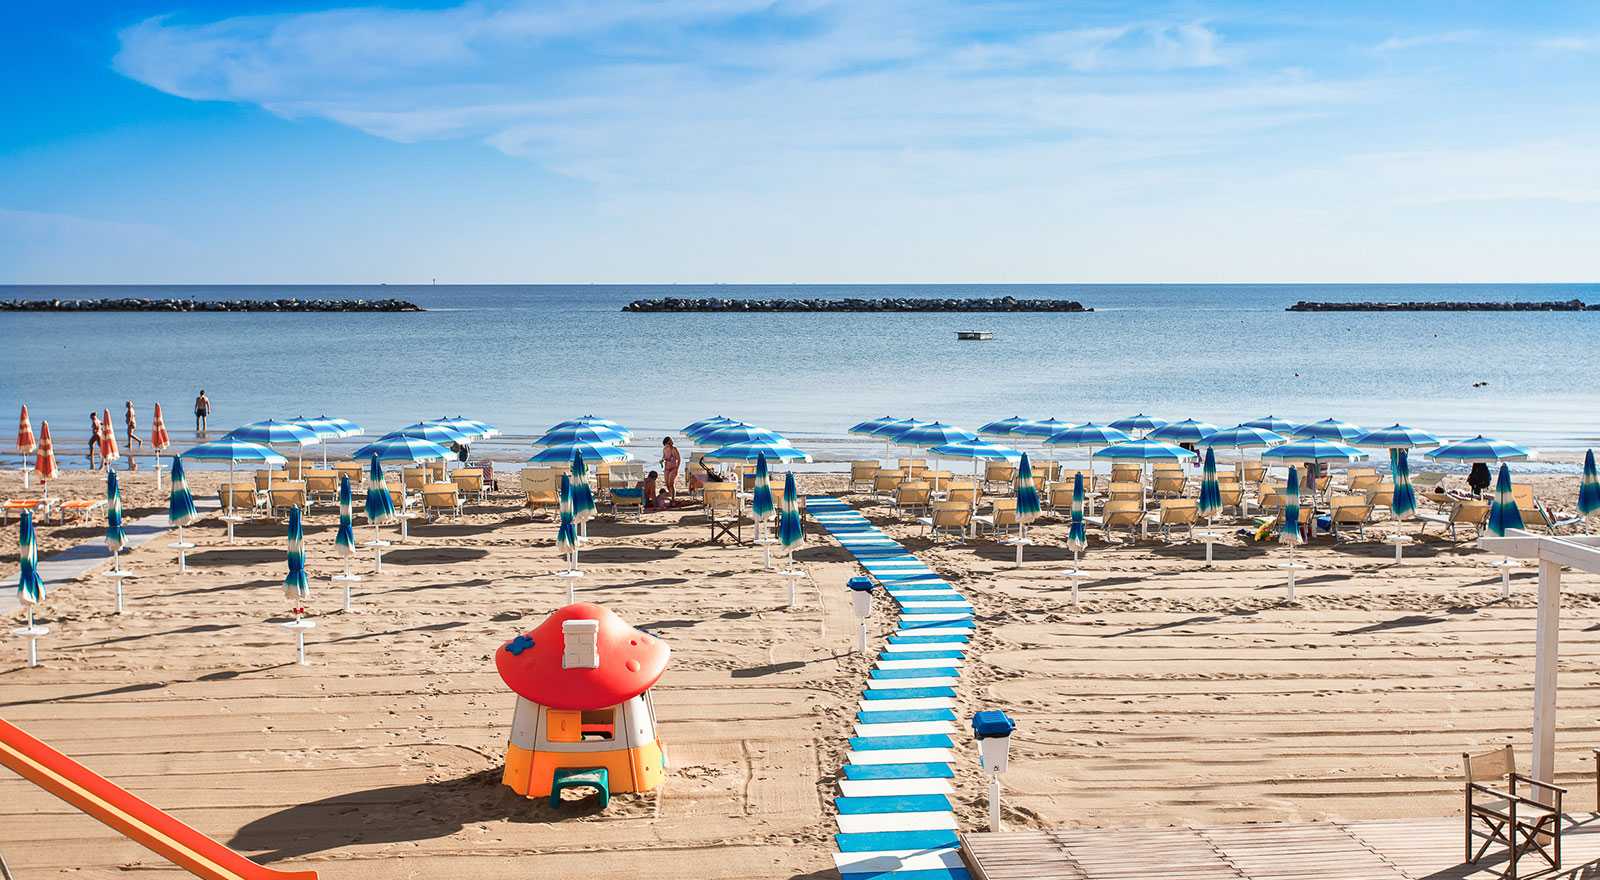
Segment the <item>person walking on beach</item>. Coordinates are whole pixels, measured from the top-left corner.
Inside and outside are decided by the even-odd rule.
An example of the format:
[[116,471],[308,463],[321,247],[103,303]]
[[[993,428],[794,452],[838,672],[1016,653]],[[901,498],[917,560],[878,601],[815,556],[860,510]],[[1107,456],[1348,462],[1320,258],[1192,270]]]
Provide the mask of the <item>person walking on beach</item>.
[[102,428],[98,414],[92,411],[90,415],[91,423],[87,457],[91,470],[97,470],[96,459],[96,453],[100,450],[102,439]]
[[125,418],[127,445],[129,452],[129,464],[130,470],[137,470],[137,459],[133,454],[133,450],[137,444],[141,448],[145,442],[137,435],[137,417],[133,402],[128,399],[125,403]]
[[196,420],[196,431],[197,437],[203,437],[207,429],[207,420],[211,410],[211,403],[203,387],[199,392],[194,404],[194,413]]
[[661,462],[665,480],[666,491],[670,499],[675,499],[676,495],[675,484],[681,464],[681,455],[671,437],[664,437]]

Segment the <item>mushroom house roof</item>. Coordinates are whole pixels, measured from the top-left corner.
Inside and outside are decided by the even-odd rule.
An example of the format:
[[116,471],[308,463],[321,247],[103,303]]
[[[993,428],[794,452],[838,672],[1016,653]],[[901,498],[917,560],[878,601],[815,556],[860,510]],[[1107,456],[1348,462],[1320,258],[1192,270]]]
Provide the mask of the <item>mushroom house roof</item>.
[[[495,653],[496,668],[504,682],[518,695],[540,705],[561,710],[592,710],[615,706],[641,694],[654,685],[664,672],[671,650],[663,640],[630,626],[613,612],[593,603],[575,603],[556,610],[534,629],[507,642]],[[596,646],[599,662],[595,668],[564,668],[564,624],[570,621],[597,621]]]

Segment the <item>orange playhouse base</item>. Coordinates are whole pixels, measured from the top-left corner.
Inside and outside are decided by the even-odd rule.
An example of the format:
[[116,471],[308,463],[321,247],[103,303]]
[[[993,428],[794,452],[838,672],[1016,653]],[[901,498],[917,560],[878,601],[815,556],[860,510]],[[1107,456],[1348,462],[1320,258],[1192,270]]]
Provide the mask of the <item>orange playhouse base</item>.
[[181,868],[205,880],[317,880],[314,871],[281,871],[261,866],[236,853],[65,756],[11,724],[0,719],[0,764]]
[[648,791],[657,787],[664,778],[663,755],[658,744],[652,743],[641,748],[583,752],[532,751],[508,744],[503,782],[518,794],[532,798],[548,797],[552,789],[555,771],[559,769],[604,769],[608,772],[610,792],[615,793]]

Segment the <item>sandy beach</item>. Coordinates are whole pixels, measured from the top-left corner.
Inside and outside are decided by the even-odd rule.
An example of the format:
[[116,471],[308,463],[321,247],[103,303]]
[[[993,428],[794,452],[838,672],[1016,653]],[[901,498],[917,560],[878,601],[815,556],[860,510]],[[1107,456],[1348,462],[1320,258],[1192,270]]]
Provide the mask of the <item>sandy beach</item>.
[[[356,611],[340,612],[333,507],[317,507],[306,523],[312,582],[310,666],[296,666],[286,620],[282,523],[244,525],[234,546],[214,518],[199,525],[186,576],[160,538],[129,554],[128,611],[112,615],[109,582],[91,577],[55,589],[41,617],[51,626],[39,669],[24,669],[18,641],[0,664],[0,714],[231,847],[278,867],[313,868],[326,878],[493,877],[538,868],[673,878],[833,876],[831,799],[868,661],[852,653],[854,626],[843,581],[857,570],[845,552],[811,525],[799,605],[786,609],[782,579],[762,571],[759,548],[715,546],[699,509],[592,522],[578,595],[669,641],[674,656],[655,698],[671,769],[658,793],[616,796],[604,813],[517,798],[498,781],[514,699],[494,671],[491,652],[565,601],[551,520],[518,513],[514,497],[502,495],[456,521],[417,527],[356,590]],[[1033,528],[1024,568],[1012,569],[1013,549],[988,540],[936,544],[865,496],[845,496],[974,601],[978,628],[959,691],[959,719],[981,708],[1004,708],[1019,721],[1005,803],[1013,827],[1160,825],[1233,821],[1443,816],[1459,809],[1459,753],[1510,741],[1526,756],[1532,689],[1532,570],[1520,571],[1505,602],[1488,553],[1431,534],[1395,568],[1380,525],[1364,541],[1303,547],[1299,604],[1284,605],[1279,545],[1222,544],[1209,571],[1199,543],[1108,546],[1092,531],[1079,609],[1071,608],[1063,525],[1048,515]],[[156,857],[10,774],[0,781],[0,845],[19,876],[180,876]],[[1575,786],[1570,804],[1588,808],[1597,701],[1584,695],[1600,678],[1600,579],[1572,573],[1565,579],[1558,781]],[[964,828],[984,824],[985,796],[975,760],[959,734],[955,805]],[[100,535],[95,523],[43,529],[44,553]],[[123,482],[131,517],[157,506],[145,473]],[[99,491],[103,476],[71,471],[51,491],[86,496]],[[1541,497],[1570,497],[1575,478],[1535,478]],[[811,475],[804,491],[841,491],[843,478]],[[197,496],[218,479],[213,472],[190,472]],[[17,493],[15,472],[0,476],[0,492]],[[1,539],[14,565],[15,523]],[[888,604],[880,602],[876,634],[888,629]]]

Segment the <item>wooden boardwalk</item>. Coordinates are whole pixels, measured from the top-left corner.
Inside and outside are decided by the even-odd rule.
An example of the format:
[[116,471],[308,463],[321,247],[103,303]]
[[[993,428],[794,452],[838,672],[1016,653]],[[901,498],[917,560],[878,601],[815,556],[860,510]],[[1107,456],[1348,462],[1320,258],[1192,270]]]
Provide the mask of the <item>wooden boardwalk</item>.
[[[963,834],[963,853],[975,880],[1117,880],[1137,878],[1176,880],[1489,880],[1505,870],[1503,849],[1493,848],[1478,865],[1462,865],[1462,819],[1458,818],[1297,824],[1281,823],[1200,827],[1027,831]],[[1550,872],[1536,855],[1521,860],[1522,878],[1600,879],[1600,813],[1570,813],[1563,837],[1563,869]]]

